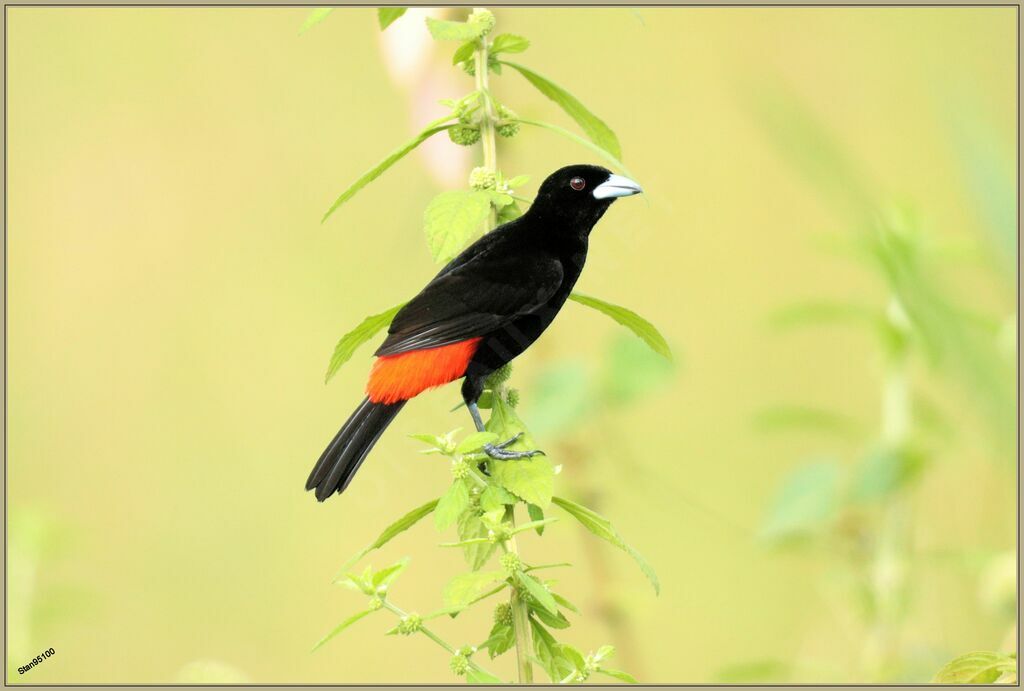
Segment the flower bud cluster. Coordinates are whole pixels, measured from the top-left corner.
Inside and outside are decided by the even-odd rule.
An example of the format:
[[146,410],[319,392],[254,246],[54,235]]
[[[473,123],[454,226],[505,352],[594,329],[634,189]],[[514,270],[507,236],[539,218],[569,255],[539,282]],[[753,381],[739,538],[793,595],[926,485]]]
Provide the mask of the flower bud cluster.
[[472,189],[480,191],[496,189],[497,183],[497,175],[493,170],[483,167],[476,167],[471,172],[469,178],[469,185]]
[[495,606],[493,618],[495,624],[511,625],[513,622],[513,615],[511,605],[505,601]]
[[422,627],[422,619],[417,613],[412,613],[404,617],[403,617],[397,628],[399,634],[408,636],[416,633],[420,631]]
[[518,555],[512,552],[509,552],[501,556],[500,563],[505,572],[511,575],[518,572],[522,569],[522,563]]

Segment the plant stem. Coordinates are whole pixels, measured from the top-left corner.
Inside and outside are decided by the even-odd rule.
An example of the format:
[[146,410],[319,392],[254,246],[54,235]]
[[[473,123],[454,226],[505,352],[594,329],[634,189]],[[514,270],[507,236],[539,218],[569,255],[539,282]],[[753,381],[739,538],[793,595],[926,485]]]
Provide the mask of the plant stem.
[[[521,598],[518,590],[513,587],[511,591],[510,601],[513,617],[518,676],[519,683],[533,683],[532,666],[528,658],[531,645],[528,615],[528,608]],[[511,536],[507,542],[509,552],[519,555],[515,536]],[[508,510],[513,528],[515,524],[515,507],[513,504]]]
[[[442,639],[425,625],[421,625],[419,631],[454,656],[457,652],[453,647]],[[406,618],[409,614],[386,599],[383,599],[383,607],[387,609],[401,618]],[[493,676],[491,673],[481,667],[471,659],[467,659],[469,666],[479,672]]]
[[[483,157],[483,167],[490,171],[497,171],[496,132],[495,128],[496,116],[489,89],[489,77],[488,58],[489,46],[487,36],[482,36],[478,41],[475,53],[475,75],[476,87],[483,101],[483,116],[480,122],[480,135]],[[496,211],[493,204],[487,220],[487,231],[493,229],[497,221]]]

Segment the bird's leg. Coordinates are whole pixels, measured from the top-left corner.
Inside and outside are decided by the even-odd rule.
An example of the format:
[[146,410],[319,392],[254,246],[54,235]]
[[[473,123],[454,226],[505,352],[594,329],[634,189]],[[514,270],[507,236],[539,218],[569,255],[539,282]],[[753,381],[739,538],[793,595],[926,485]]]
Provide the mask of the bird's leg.
[[[499,460],[512,460],[532,457],[538,455],[545,455],[543,451],[539,450],[519,451],[507,451],[507,447],[513,444],[522,436],[522,431],[509,439],[496,444],[490,443],[483,446],[483,451],[490,457]],[[473,419],[476,428],[479,433],[485,431],[485,427],[483,422],[476,401],[466,404]]]

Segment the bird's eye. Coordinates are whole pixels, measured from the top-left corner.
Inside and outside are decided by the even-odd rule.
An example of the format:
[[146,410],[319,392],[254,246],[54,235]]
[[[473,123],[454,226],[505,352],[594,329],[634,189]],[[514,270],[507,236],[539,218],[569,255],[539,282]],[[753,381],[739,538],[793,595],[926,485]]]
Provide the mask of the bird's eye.
[[586,184],[585,180],[580,177],[575,177],[570,180],[570,186],[573,190],[578,191],[583,190]]

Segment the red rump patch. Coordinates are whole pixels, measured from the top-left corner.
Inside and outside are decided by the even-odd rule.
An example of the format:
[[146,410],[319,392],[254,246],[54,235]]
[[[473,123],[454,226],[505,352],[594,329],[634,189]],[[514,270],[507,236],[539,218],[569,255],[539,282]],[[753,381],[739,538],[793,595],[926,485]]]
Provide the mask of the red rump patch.
[[444,346],[378,357],[372,368],[366,391],[371,402],[389,404],[409,399],[428,389],[448,383],[464,375],[467,367],[477,348],[480,338],[473,338]]

